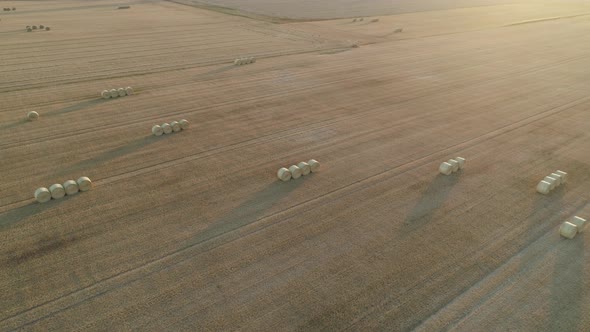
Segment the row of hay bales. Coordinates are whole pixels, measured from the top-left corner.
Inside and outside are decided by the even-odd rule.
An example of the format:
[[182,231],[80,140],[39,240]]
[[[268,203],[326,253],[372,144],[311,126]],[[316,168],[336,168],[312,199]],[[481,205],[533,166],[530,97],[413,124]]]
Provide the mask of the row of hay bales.
[[16,11],[16,8],[14,7],[10,8],[3,8],[3,11]]
[[466,161],[464,158],[460,157],[456,157],[455,159],[450,159],[447,161],[442,163],[439,167],[439,172],[444,175],[449,175],[456,172],[461,169],[463,169]]
[[49,31],[50,31],[50,27],[49,26],[39,25],[38,27],[34,25],[32,26],[26,26],[26,30],[27,32],[31,32],[35,30],[44,31],[42,30]]
[[254,63],[256,62],[256,58],[254,57],[245,57],[243,58],[239,58],[234,60],[234,65],[242,65]]
[[133,95],[134,91],[132,87],[128,87],[126,88],[122,88],[107,90],[103,90],[101,93],[101,97],[104,99],[108,99],[112,98],[123,97],[129,95]]
[[283,167],[279,169],[277,173],[277,177],[282,181],[286,182],[292,179],[297,179],[303,175],[307,175],[313,172],[317,172],[320,167],[320,163],[313,159],[312,159],[307,162],[301,162],[296,165],[293,165],[288,168]]
[[155,136],[161,136],[164,134],[170,134],[174,132],[178,132],[182,130],[185,130],[189,128],[190,124],[187,119],[183,119],[179,121],[173,121],[170,123],[165,123],[161,125],[154,125],[152,128],[152,134]]
[[550,193],[554,189],[567,182],[567,178],[568,174],[560,170],[555,171],[557,172],[552,173],[539,182],[536,189],[540,193],[546,195]]
[[560,230],[560,235],[568,239],[573,239],[578,233],[582,233],[584,231],[586,224],[586,220],[578,216],[574,216],[571,221],[565,221],[560,227],[559,232]]
[[40,203],[44,203],[49,201],[52,199],[58,199],[62,198],[66,195],[71,196],[76,194],[80,191],[84,192],[90,190],[92,187],[92,181],[87,177],[81,177],[76,181],[70,180],[65,181],[63,185],[61,184],[52,184],[49,188],[41,187],[36,190],[34,194],[35,199]]

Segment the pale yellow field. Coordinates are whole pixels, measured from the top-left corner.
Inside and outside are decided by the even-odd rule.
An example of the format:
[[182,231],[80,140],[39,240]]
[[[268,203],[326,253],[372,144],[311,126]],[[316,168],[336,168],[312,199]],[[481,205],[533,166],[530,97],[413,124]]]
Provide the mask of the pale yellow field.
[[[583,331],[590,329],[589,264],[584,232],[571,241],[559,237],[559,224],[575,215],[590,218],[590,84],[590,20],[583,5],[506,5],[384,16],[376,23],[352,25],[351,19],[280,24],[163,1],[131,1],[129,10],[117,10],[117,1],[6,1],[18,11],[0,15],[0,330],[53,330],[246,331],[331,330]],[[93,190],[43,204],[33,201],[35,188],[88,175],[96,185]],[[313,158],[323,163],[321,171],[283,184],[275,177],[278,168]],[[545,197],[535,192],[537,182],[558,168],[569,173],[571,181]],[[192,122],[188,130],[160,137],[151,136],[151,126],[184,118]],[[437,174],[438,164],[457,155],[468,159],[465,170],[447,177]],[[99,99],[103,89],[134,86],[135,95],[111,100]],[[232,60],[241,56],[257,56],[256,64],[233,66]],[[25,25],[50,25],[51,31],[26,33]],[[25,113],[35,110],[41,115],[38,122],[24,122]],[[388,34],[400,26],[403,33]]]

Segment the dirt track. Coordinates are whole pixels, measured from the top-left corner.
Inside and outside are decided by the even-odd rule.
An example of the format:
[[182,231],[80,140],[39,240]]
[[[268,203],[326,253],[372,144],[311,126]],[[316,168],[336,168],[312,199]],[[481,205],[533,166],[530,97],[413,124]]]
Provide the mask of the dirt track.
[[[588,232],[568,241],[557,235],[559,224],[574,215],[589,217],[590,153],[590,65],[590,19],[584,17],[508,26],[512,23],[580,12],[581,6],[543,7],[517,12],[491,6],[480,25],[472,19],[476,9],[390,16],[373,26],[354,29],[341,20],[277,25],[164,2],[131,3],[130,10],[116,10],[116,2],[32,2],[18,3],[18,15],[0,15],[0,174],[0,329],[51,330],[348,330],[589,330],[588,255],[583,251]],[[34,189],[84,175],[94,180],[95,190],[44,204],[32,201]],[[275,170],[312,157],[322,162],[322,171],[284,184],[276,179]],[[557,168],[569,173],[572,181],[546,197],[535,193],[535,183]],[[183,118],[192,121],[190,130],[163,137],[150,136],[151,125]],[[439,163],[456,155],[468,158],[465,171],[448,177],[436,174]],[[100,90],[131,85],[136,95],[107,101],[99,99]],[[258,56],[258,63],[239,67],[230,65],[234,57]],[[46,23],[53,31],[26,33],[21,27]],[[42,114],[38,123],[21,120],[30,109]],[[402,35],[384,35],[404,21]],[[350,48],[352,40],[362,47]]]

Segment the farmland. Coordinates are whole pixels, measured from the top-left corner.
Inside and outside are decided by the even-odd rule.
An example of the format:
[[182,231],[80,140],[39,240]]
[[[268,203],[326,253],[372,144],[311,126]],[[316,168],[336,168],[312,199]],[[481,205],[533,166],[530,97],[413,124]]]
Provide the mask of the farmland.
[[[168,1],[131,1],[129,9],[119,10],[120,1],[6,1],[18,10],[0,15],[0,330],[51,330],[446,330],[586,330],[590,327],[589,264],[584,250],[587,231],[568,241],[559,237],[558,226],[573,215],[590,217],[590,15],[590,5],[531,2],[394,14],[380,10],[379,22],[353,22],[350,18],[310,21],[277,22]],[[91,191],[41,204],[32,199],[36,188],[88,175],[95,185]],[[323,163],[320,171],[286,183],[277,180],[276,170],[312,158]],[[558,168],[570,173],[571,181],[547,196],[534,192],[537,181]],[[157,138],[150,133],[153,125],[182,119],[191,121],[190,129]],[[448,177],[437,173],[438,164],[457,155],[468,159],[465,169]],[[100,99],[101,90],[132,86],[136,93],[119,99]],[[234,58],[257,57],[257,63],[234,67]],[[25,25],[50,25],[51,31],[26,32]],[[30,110],[41,114],[37,122],[24,121]],[[331,17],[364,16],[337,13]]]

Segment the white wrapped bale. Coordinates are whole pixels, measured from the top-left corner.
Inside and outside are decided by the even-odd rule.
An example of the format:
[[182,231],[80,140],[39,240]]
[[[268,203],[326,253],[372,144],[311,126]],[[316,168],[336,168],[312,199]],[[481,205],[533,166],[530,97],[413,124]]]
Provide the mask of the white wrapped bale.
[[549,176],[556,179],[556,187],[560,186],[562,183],[562,179],[561,175],[555,173],[551,173]]
[[152,131],[153,135],[158,136],[159,136],[163,135],[164,131],[162,127],[159,125],[155,125],[152,127]]
[[309,164],[311,173],[312,172],[316,172],[319,171],[320,167],[320,163],[316,160],[312,159],[307,162]]
[[182,129],[178,121],[172,121],[170,124],[170,125],[172,128],[173,132],[178,132],[182,130]]
[[559,232],[560,230],[560,235],[568,239],[573,239],[576,235],[578,232],[577,226],[575,224],[565,221],[560,227]]
[[536,188],[537,192],[538,192],[545,195],[549,193],[551,189],[551,183],[550,183],[546,181],[540,181]]
[[161,126],[163,130],[164,134],[169,134],[173,132],[172,128],[169,123],[165,123],[161,125]]
[[40,203],[44,203],[49,201],[50,199],[51,201],[51,195],[50,191],[46,188],[45,187],[41,187],[36,190],[34,194],[35,199]]
[[111,95],[109,91],[107,90],[103,90],[101,93],[101,97],[104,99],[110,99],[111,97]]
[[183,119],[179,121],[179,123],[182,129],[184,130],[189,128],[190,126],[190,124],[188,120],[184,119]]
[[117,98],[119,95],[118,91],[116,89],[112,89],[111,88],[110,93],[111,98]]
[[291,175],[293,179],[297,179],[301,177],[302,175],[302,171],[298,166],[294,165],[290,166],[289,169],[290,173],[291,171]]
[[54,184],[49,187],[49,190],[53,199],[59,199],[64,197],[65,195],[65,191],[64,187],[60,184]]
[[557,183],[557,179],[554,178],[550,176],[546,176],[543,181],[549,182],[551,185],[550,190],[552,190],[556,187]]
[[64,182],[63,186],[65,190],[66,195],[71,196],[76,194],[79,192],[79,188],[77,182],[73,180],[69,180],[65,182]]
[[27,113],[27,120],[30,121],[34,121],[38,120],[39,116],[39,114],[35,111],[31,111]]
[[445,175],[449,175],[452,173],[453,169],[453,165],[447,162],[443,162],[439,167],[439,170],[441,174]]
[[126,96],[126,90],[124,88],[120,88],[116,91],[118,91],[118,95],[119,97],[123,97]]
[[555,173],[561,176],[561,178],[562,184],[568,183],[567,182],[568,175],[567,173],[560,170],[557,170]]
[[129,86],[125,88],[125,89],[127,95],[132,95],[134,92],[133,88]]
[[302,173],[302,175],[306,175],[310,174],[311,170],[311,168],[309,164],[305,162],[301,162],[296,165],[301,169]]
[[582,233],[584,230],[586,226],[586,220],[578,216],[576,216],[572,219],[571,223],[577,226],[578,233]]
[[93,185],[91,181],[88,177],[81,177],[75,182],[77,182],[79,189],[82,192],[89,191],[91,188],[92,190]]
[[453,158],[459,163],[459,169],[463,169],[465,165],[466,159],[461,157],[455,157],[457,158]]
[[452,173],[453,171],[453,173],[458,171],[460,167],[459,162],[453,159],[451,159],[446,162],[450,164],[453,166]]
[[292,175],[289,169],[283,167],[278,170],[277,175],[280,180],[285,182],[290,180],[292,177]]

